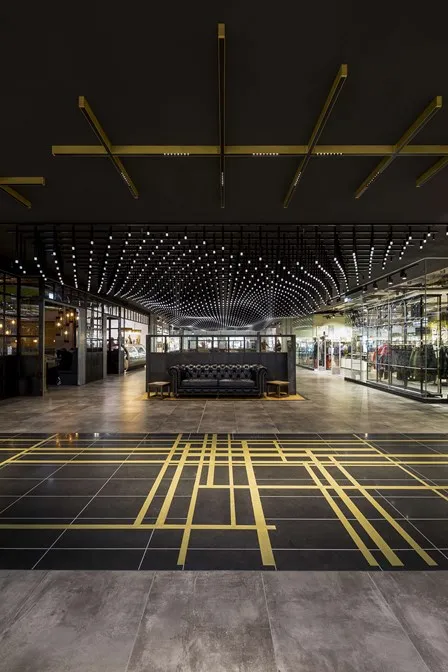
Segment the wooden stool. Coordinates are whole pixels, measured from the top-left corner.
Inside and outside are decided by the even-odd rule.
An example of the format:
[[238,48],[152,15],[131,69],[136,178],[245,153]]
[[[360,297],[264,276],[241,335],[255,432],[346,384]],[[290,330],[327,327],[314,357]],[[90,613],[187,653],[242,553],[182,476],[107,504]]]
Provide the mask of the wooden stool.
[[289,396],[289,381],[275,380],[270,380],[272,381],[267,381],[267,396],[269,396],[269,386],[273,386],[277,388],[277,397],[280,398],[282,393],[281,394],[281,389],[282,387],[286,387],[287,389],[286,393],[283,393],[283,396]]
[[154,397],[160,396],[163,401],[164,397],[164,388],[166,387],[168,388],[167,392],[167,396],[170,396],[170,381],[157,381],[148,383],[147,388],[147,394],[149,400],[150,396],[151,387],[155,389]]

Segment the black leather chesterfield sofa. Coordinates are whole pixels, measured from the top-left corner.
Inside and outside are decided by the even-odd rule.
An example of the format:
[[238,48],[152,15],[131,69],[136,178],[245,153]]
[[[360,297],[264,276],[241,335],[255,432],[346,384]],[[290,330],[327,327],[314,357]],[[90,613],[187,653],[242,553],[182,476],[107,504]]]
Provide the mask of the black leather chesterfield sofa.
[[204,395],[227,396],[255,396],[262,397],[265,391],[265,385],[267,370],[264,366],[257,364],[198,364],[173,365],[169,369],[171,381],[171,390],[175,396],[200,396]]

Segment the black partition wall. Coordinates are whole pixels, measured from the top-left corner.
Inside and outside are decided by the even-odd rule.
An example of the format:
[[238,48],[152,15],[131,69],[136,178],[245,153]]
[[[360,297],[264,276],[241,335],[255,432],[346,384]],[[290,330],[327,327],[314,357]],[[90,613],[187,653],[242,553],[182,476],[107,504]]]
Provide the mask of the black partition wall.
[[189,336],[147,336],[147,356],[146,383],[163,380],[169,380],[168,370],[170,366],[178,364],[260,364],[267,367],[267,380],[289,380],[289,394],[296,394],[295,335],[269,336],[258,335],[254,336],[217,335]]

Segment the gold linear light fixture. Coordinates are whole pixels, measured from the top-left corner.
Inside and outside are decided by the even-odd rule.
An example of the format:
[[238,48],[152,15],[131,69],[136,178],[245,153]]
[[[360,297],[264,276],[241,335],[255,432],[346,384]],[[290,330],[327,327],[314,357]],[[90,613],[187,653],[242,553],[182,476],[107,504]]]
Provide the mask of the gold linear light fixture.
[[[114,156],[143,158],[160,157],[199,157],[206,158],[220,155],[220,145],[112,145],[110,151]],[[307,153],[308,145],[225,145],[225,157],[247,158],[252,157],[301,157]],[[394,154],[394,145],[316,145],[312,153],[313,157],[351,156],[356,157],[385,156]],[[108,156],[105,148],[100,145],[53,145],[52,154],[56,156],[88,157],[92,158]],[[400,156],[416,156],[443,157],[448,154],[448,145],[406,145],[400,152]]]
[[[397,156],[426,156],[440,159],[416,180],[416,186],[421,187],[448,164],[448,145],[415,145],[410,143],[415,136],[432,117],[442,105],[442,97],[438,95],[395,145],[317,145],[319,139],[348,75],[348,65],[342,64],[337,74],[307,145],[226,145],[225,118],[225,72],[226,40],[225,23],[218,23],[217,30],[218,50],[218,145],[113,145],[83,95],[79,97],[79,107],[101,144],[95,145],[54,145],[51,150],[54,156],[108,157],[125,183],[134,198],[138,198],[138,192],[119,157],[202,158],[219,157],[219,181],[220,207],[225,208],[225,162],[227,157],[244,158],[267,158],[297,157],[301,159],[282,206],[287,208],[311,158],[328,158],[344,156],[355,157],[382,156],[381,161],[356,191],[355,198],[359,199],[371,185],[386,169]],[[3,189],[29,207],[29,202],[18,194],[8,185],[3,185]]]
[[14,189],[12,185],[16,186],[19,185],[23,186],[34,185],[45,186],[45,177],[0,177],[0,188],[17,201],[29,209],[31,208],[31,202]]
[[307,151],[299,166],[296,171],[283,204],[284,208],[288,207],[290,202],[299,182],[302,178],[316,145],[345,82],[348,74],[347,64],[342,64],[337,74],[326,100],[320,115],[314,128],[310,139],[308,143]]
[[106,154],[110,159],[112,163],[134,198],[138,199],[138,192],[120,159],[112,153],[112,145],[109,139],[90,106],[84,96],[79,96],[78,106],[104,149]]
[[225,208],[225,57],[226,53],[225,42],[225,23],[218,23],[218,122],[219,144],[219,179],[220,201],[221,208]]
[[417,178],[416,183],[416,187],[421,187],[441,171],[444,167],[448,165],[448,156],[444,156],[431,167],[427,170],[421,175]]
[[358,199],[364,194],[371,185],[386,169],[425,125],[429,122],[436,113],[442,106],[442,96],[436,96],[416,120],[408,129],[396,144],[392,154],[384,157],[377,167],[373,170],[356,191],[355,198]]

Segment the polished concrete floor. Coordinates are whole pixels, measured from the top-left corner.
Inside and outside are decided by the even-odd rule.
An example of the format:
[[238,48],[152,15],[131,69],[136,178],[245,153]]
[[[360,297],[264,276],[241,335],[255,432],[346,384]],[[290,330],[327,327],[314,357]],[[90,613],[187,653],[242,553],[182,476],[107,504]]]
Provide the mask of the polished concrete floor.
[[55,388],[42,398],[18,398],[0,402],[0,432],[151,432],[173,433],[182,432],[252,432],[275,433],[318,432],[446,432],[448,423],[448,404],[428,405],[346,382],[340,377],[325,373],[316,373],[303,369],[297,369],[297,391],[306,397],[306,401],[214,400],[144,400],[145,370],[132,372],[123,378],[113,377],[81,387]]
[[369,672],[446,672],[448,645],[448,572],[429,573],[307,572],[88,572],[54,571],[16,572],[0,571],[0,672]]
[[[411,553],[420,565],[440,571],[412,571],[412,562],[389,569],[390,549],[400,560],[411,539],[427,555],[440,560],[448,555],[448,530],[443,509],[446,505],[445,444],[448,440],[447,405],[429,406],[347,383],[339,378],[298,369],[298,391],[308,398],[304,402],[220,401],[143,401],[144,371],[79,388],[54,389],[43,399],[16,399],[0,403],[0,430],[3,440],[3,514],[18,506],[19,520],[4,522],[2,552],[7,568],[18,549],[36,570],[0,569],[0,672],[291,672],[446,672],[448,655],[448,575],[442,562],[431,568],[413,545]],[[155,532],[179,534],[179,530],[133,530],[133,534],[146,536],[145,546],[129,549],[129,536],[118,541],[137,558],[139,571],[89,571],[96,549],[114,560],[121,557],[112,531],[98,530],[94,543],[72,537],[78,530],[28,529],[7,529],[7,525],[31,525],[50,510],[58,519],[77,497],[84,502],[81,510],[71,510],[64,524],[69,527],[83,509],[101,504],[101,489],[112,507],[131,501],[132,515],[142,509],[141,495],[127,492],[127,487],[151,486],[154,476],[124,473],[130,450],[116,464],[76,464],[77,474],[61,473],[76,456],[106,441],[101,452],[107,453],[119,433],[126,433],[128,441],[162,440],[181,431],[193,442],[197,433],[244,433],[248,442],[264,434],[286,454],[291,434],[299,441],[318,441],[307,448],[308,469],[333,472],[338,467],[323,463],[326,459],[342,460],[339,441],[359,452],[359,441],[386,457],[386,470],[398,468],[389,461],[400,461],[401,479],[379,482],[371,452],[357,457],[364,465],[343,465],[358,482],[353,493],[348,482],[336,480],[339,493],[320,482],[317,499],[307,498],[306,514],[291,525],[291,493],[278,493],[279,479],[275,476],[275,494],[259,490],[261,507],[286,535],[288,549],[272,546],[279,570],[282,557],[299,557],[303,542],[313,545],[318,524],[327,553],[334,539],[323,527],[336,524],[342,532],[350,524],[370,551],[366,530],[380,543],[378,566],[367,567],[367,571],[324,571],[325,563],[314,557],[310,572],[305,563],[293,565],[303,571],[215,571],[161,571],[153,564],[144,568],[142,562],[165,547],[151,547]],[[47,473],[12,473],[14,469],[46,470],[44,445],[36,464],[16,464],[18,442],[26,432],[33,434],[33,446],[54,434],[79,433],[78,442],[95,433],[87,448],[72,452]],[[384,515],[366,510],[367,490],[388,515],[386,527],[402,530],[398,546],[385,530]],[[82,552],[91,564],[52,564],[58,553],[70,559],[70,551]],[[268,485],[273,474],[255,473],[267,466],[253,464],[254,475],[261,485]],[[404,470],[410,472],[420,491],[411,493]],[[258,503],[244,509],[238,503],[235,514],[260,511]],[[174,477],[170,472],[161,501],[165,501]],[[323,496],[328,503],[326,520],[320,520]],[[168,549],[178,567],[180,547]],[[230,445],[230,455],[238,459],[242,447]],[[197,509],[211,515],[217,512],[205,504]],[[71,533],[71,547],[64,547],[64,535]],[[308,485],[296,473],[294,485]],[[335,503],[344,514],[335,521]],[[209,529],[215,549],[219,551],[213,529]],[[216,485],[222,465],[215,464]],[[31,495],[33,506],[27,509],[27,496]],[[192,503],[190,490],[182,497]],[[252,453],[245,471],[256,459]],[[314,448],[323,444],[327,454]],[[425,461],[444,462],[435,467]]]

